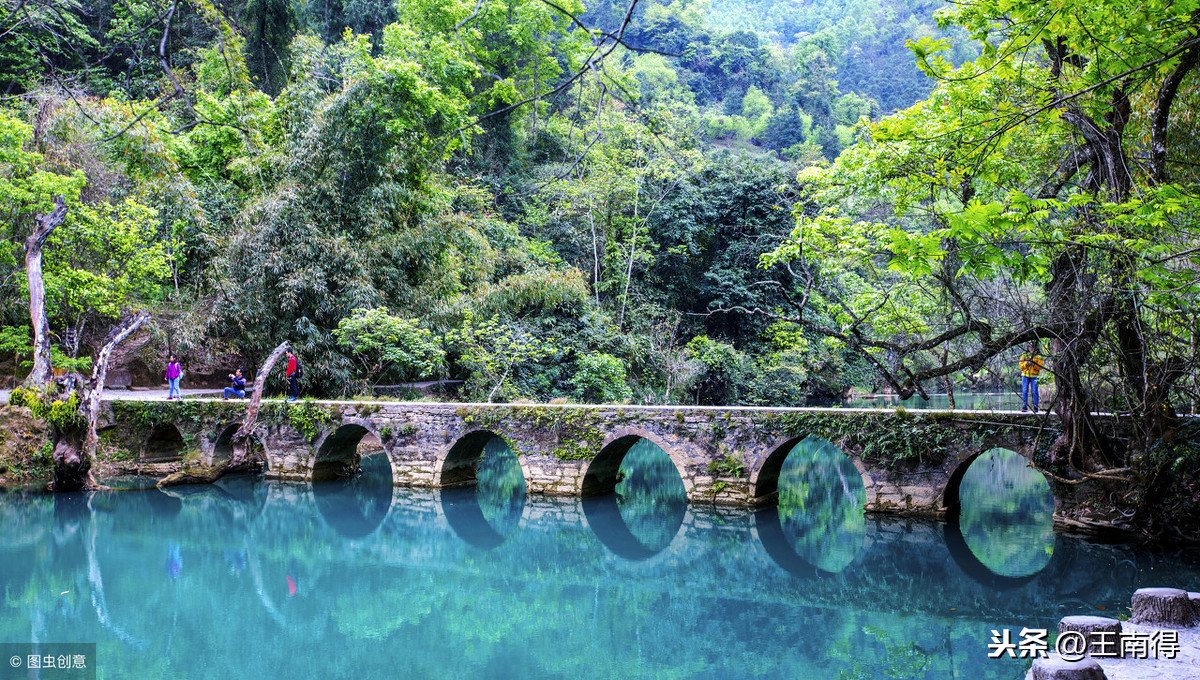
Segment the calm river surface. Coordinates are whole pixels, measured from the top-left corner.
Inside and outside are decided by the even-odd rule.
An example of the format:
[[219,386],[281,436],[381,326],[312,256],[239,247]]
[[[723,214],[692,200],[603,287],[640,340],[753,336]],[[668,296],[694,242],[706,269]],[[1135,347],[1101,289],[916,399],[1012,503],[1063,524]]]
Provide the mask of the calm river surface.
[[1023,660],[987,658],[991,629],[1053,628],[1061,615],[1122,613],[1136,587],[1166,585],[1200,590],[1200,555],[1094,543],[1053,533],[1042,478],[1001,452],[981,457],[963,482],[963,519],[954,525],[862,516],[862,483],[837,449],[821,441],[802,441],[784,466],[779,507],[752,512],[689,505],[666,454],[644,442],[629,453],[617,494],[581,500],[527,497],[513,456],[499,439],[485,450],[478,488],[439,492],[391,488],[382,456],[364,457],[362,474],[351,480],[314,485],[268,483],[252,478],[227,479],[215,486],[54,496],[18,490],[0,493],[0,642],[96,642],[99,678],[625,678],[1021,678]]

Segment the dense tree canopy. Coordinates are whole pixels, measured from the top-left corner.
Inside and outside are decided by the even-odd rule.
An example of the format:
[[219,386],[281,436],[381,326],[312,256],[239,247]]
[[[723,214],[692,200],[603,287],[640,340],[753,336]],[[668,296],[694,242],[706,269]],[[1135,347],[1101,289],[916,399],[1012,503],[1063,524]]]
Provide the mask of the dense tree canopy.
[[[901,394],[925,391],[936,378],[948,382],[1038,342],[1050,358],[1056,409],[1065,428],[1049,453],[1063,474],[1103,474],[1148,483],[1163,473],[1143,467],[1142,447],[1175,431],[1173,412],[1195,393],[1195,317],[1200,269],[1195,134],[1200,8],[1196,3],[1111,4],[1065,0],[1037,2],[961,2],[939,15],[942,22],[960,25],[982,44],[981,57],[957,67],[942,57],[946,42],[924,38],[911,44],[922,68],[940,83],[925,101],[875,124],[831,166],[802,171],[803,199],[790,237],[761,263],[780,270],[773,285],[790,295],[788,307],[757,311],[819,332],[859,354]],[[1139,434],[1131,442],[1110,438],[1091,421],[1096,409],[1130,414]]]
[[[0,208],[5,212],[1,323],[6,338],[28,337],[19,251],[36,215],[64,196],[68,220],[47,246],[46,275],[51,328],[63,356],[93,353],[103,330],[128,308],[152,308],[156,319],[145,362],[170,349],[198,366],[257,362],[286,339],[304,358],[306,389],[323,394],[359,391],[379,382],[448,376],[467,380],[467,397],[791,404],[839,397],[851,386],[919,394],[965,387],[1005,389],[1015,351],[1032,341],[1044,342],[1067,432],[1055,450],[1060,461],[1081,444],[1101,454],[1083,469],[1126,468],[1131,449],[1092,431],[1088,414],[1097,407],[1126,410],[1139,416],[1148,437],[1170,429],[1168,413],[1193,391],[1195,202],[1196,7],[1156,1],[1125,10],[1102,3],[825,1],[801,6],[740,0],[566,3],[525,0],[373,2],[40,2],[0,4],[0,86],[8,93],[0,115]],[[395,361],[400,332],[446,351],[445,360]]]

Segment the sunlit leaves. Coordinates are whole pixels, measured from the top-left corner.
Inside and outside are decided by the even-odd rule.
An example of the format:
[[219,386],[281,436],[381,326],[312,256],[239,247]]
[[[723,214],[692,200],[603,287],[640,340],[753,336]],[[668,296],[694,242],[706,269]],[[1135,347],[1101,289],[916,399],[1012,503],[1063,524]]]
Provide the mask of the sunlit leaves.
[[163,298],[161,286],[170,276],[170,241],[157,238],[158,215],[154,210],[131,199],[115,204],[79,205],[74,208],[66,221],[49,239],[43,268],[47,291],[47,306],[50,316],[74,320],[89,312],[114,319],[124,308]]
[[30,126],[0,111],[0,211],[7,216],[6,222],[14,226],[19,223],[24,227],[29,224],[20,219],[28,220],[36,212],[48,212],[52,209],[54,196],[63,196],[72,201],[77,200],[86,178],[82,172],[63,174],[48,172],[42,169],[42,156],[23,147],[33,134]]
[[[511,390],[510,380],[514,369],[523,364],[540,361],[570,348],[557,346],[551,341],[535,337],[525,328],[515,323],[502,321],[497,314],[484,321],[469,316],[462,326],[446,334],[446,343],[458,352],[461,362],[471,369],[471,387],[488,401],[504,395],[506,386]],[[507,396],[524,396],[517,394],[508,394]]]
[[430,331],[420,327],[417,319],[407,319],[393,315],[383,308],[357,309],[349,316],[340,321],[332,333],[339,346],[359,358],[364,369],[363,380],[372,385],[387,377],[409,380],[433,377],[444,368],[444,353],[439,343]]

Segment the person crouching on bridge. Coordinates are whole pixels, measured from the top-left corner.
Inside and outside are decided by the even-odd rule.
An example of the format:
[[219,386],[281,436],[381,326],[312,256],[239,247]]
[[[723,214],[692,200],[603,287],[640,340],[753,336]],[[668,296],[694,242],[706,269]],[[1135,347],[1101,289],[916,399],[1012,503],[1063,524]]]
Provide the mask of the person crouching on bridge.
[[1022,378],[1022,412],[1027,412],[1030,408],[1029,394],[1032,393],[1032,410],[1036,413],[1039,407],[1039,399],[1037,382],[1044,365],[1042,357],[1038,354],[1038,347],[1036,343],[1032,343],[1029,347],[1029,351],[1021,355],[1019,362]]
[[245,389],[246,383],[246,379],[243,375],[241,370],[237,369],[234,374],[229,374],[228,377],[231,385],[224,389],[224,399],[227,400],[231,397],[245,398],[246,394]]

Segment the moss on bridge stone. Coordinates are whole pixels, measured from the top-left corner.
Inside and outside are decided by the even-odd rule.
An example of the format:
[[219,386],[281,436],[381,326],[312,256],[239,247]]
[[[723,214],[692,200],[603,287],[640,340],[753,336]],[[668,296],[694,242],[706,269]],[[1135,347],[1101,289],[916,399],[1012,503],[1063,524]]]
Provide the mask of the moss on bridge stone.
[[[604,433],[601,428],[607,421],[598,408],[553,409],[522,405],[466,408],[460,408],[455,412],[468,426],[498,432],[545,432],[554,434],[556,445],[548,452],[559,460],[590,460],[599,452],[604,439]],[[538,452],[518,438],[506,437],[514,451],[531,453]]]
[[[691,501],[745,506],[771,500],[775,487],[771,476],[795,443],[806,437],[823,438],[840,447],[861,472],[869,510],[911,515],[939,516],[945,512],[943,495],[952,477],[977,454],[997,446],[1012,449],[1027,457],[1056,436],[1057,419],[990,413],[875,411],[832,409],[784,409],[545,405],[504,405],[379,402],[309,402],[293,404],[272,400],[263,402],[255,435],[262,443],[271,477],[296,480],[310,479],[322,442],[348,424],[379,437],[391,463],[394,484],[428,487],[461,482],[461,467],[480,454],[473,443],[464,463],[462,450],[455,454],[453,475],[442,481],[442,472],[452,447],[465,438],[486,431],[505,439],[519,459],[531,493],[582,494],[589,470],[609,444],[617,445],[618,462],[629,442],[641,436],[662,447],[678,469]],[[191,449],[212,460],[221,433],[241,422],[247,405],[245,401],[188,400],[167,402],[109,401],[111,424],[135,441],[145,441],[153,429],[169,422],[177,426]],[[1085,490],[1050,484],[1060,501],[1073,503]]]

